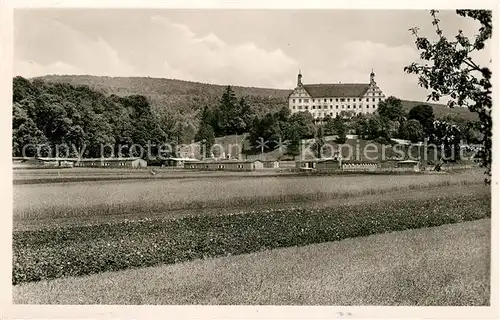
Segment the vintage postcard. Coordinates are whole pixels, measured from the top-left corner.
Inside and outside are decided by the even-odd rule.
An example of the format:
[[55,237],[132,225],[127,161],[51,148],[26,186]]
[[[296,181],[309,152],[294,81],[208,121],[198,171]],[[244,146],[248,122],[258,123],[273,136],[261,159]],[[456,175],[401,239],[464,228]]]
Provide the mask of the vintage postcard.
[[6,318],[148,317],[148,312],[203,318],[349,318],[372,317],[494,318],[498,316],[497,243],[493,198],[499,178],[494,173],[494,102],[497,98],[498,5],[493,2],[446,3],[437,1],[411,7],[389,2],[356,4],[314,2],[309,5],[238,2],[119,3],[106,1],[91,7],[79,2],[16,5],[12,2],[2,7],[2,84],[5,125],[4,179],[7,279]]

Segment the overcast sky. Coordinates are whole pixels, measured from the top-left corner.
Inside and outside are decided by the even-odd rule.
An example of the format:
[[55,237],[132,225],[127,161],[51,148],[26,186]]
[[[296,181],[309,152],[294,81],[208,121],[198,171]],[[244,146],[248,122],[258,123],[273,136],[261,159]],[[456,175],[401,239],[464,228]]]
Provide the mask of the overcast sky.
[[[403,67],[418,59],[413,37],[407,29],[419,25],[422,34],[433,35],[433,29],[428,11],[347,10],[305,10],[295,11],[273,10],[196,10],[78,9],[16,9],[14,16],[14,74],[29,77],[51,74],[80,74],[118,76],[148,76],[223,84],[290,89],[295,88],[297,71],[301,68],[304,83],[368,82],[371,68],[376,72],[376,81],[386,94],[413,100],[425,100],[426,91],[417,87],[415,76],[403,73]],[[452,11],[441,11],[442,28],[450,35],[455,35],[459,28],[469,35],[476,34],[478,27],[471,19],[459,17]],[[490,53],[484,52],[478,58],[481,64],[489,63]]]

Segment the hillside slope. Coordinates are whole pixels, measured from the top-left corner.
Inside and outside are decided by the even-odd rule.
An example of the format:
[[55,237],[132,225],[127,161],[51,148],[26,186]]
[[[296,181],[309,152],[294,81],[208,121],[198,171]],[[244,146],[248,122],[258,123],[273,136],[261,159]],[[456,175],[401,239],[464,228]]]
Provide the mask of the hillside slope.
[[446,119],[450,121],[461,123],[467,120],[475,121],[479,120],[479,119],[476,113],[472,113],[468,108],[460,107],[449,108],[445,105],[441,104],[415,101],[403,100],[402,102],[403,106],[403,110],[407,113],[411,110],[410,109],[418,105],[424,104],[432,106],[436,119]]
[[[210,106],[216,104],[223,92],[225,86],[171,79],[143,77],[113,77],[78,75],[48,75],[39,78],[45,81],[70,83],[74,85],[86,85],[108,95],[113,94],[124,96],[134,94],[144,95],[150,99],[154,109],[167,108],[185,114],[193,114],[206,105]],[[292,90],[233,86],[233,90],[238,97],[246,96],[248,101],[258,113],[277,110],[287,105],[287,97]],[[477,120],[477,115],[464,108],[450,108],[441,104],[403,100],[403,108],[407,112],[416,105],[425,103],[432,106],[437,118],[447,117],[451,120],[459,122],[466,120]]]
[[[45,81],[69,83],[76,86],[80,85],[84,85],[108,95],[115,94],[121,96],[136,94],[147,96],[150,100],[153,108],[167,108],[178,111],[181,113],[190,113],[200,109],[207,105],[209,106],[217,104],[225,88],[225,85],[218,85],[171,79],[143,77],[113,77],[78,75],[47,75],[39,78]],[[289,90],[231,86],[237,97],[246,97],[247,101],[259,112],[266,112],[269,110],[277,110],[286,105]]]

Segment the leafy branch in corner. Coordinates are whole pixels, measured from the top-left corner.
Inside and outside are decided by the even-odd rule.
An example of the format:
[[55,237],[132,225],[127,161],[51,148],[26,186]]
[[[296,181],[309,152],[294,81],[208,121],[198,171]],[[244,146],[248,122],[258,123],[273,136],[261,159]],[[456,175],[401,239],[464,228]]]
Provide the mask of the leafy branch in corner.
[[480,122],[479,129],[482,135],[481,165],[486,169],[485,183],[491,183],[492,133],[492,120],[491,116],[492,104],[492,97],[491,72],[490,68],[478,64],[473,58],[473,53],[484,50],[487,42],[492,36],[492,12],[488,10],[456,10],[457,15],[476,20],[480,25],[478,32],[474,37],[466,37],[461,29],[453,39],[448,39],[441,28],[437,10],[431,10],[432,23],[438,40],[432,41],[418,33],[420,28],[416,27],[409,30],[416,39],[415,44],[420,53],[420,58],[425,64],[412,63],[404,68],[405,72],[418,75],[418,85],[431,90],[427,100],[437,101],[444,96],[449,96],[448,107],[467,107],[470,111],[478,114]]

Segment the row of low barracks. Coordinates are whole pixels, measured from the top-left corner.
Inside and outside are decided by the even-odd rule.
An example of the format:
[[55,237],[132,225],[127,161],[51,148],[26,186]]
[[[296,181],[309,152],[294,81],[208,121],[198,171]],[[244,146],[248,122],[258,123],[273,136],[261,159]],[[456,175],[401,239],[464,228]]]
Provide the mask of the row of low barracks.
[[[420,171],[420,163],[417,161],[409,160],[393,162],[389,168],[383,168],[379,162],[373,161],[351,160],[322,159],[308,160],[302,160],[282,162],[274,160],[200,160],[189,158],[170,158],[164,161],[163,166],[171,168],[206,171],[254,171],[258,170],[286,168],[304,171],[381,171],[387,169],[398,171]],[[149,165],[146,160],[138,158],[82,159],[58,158],[37,158],[33,159],[18,159],[17,163],[21,163],[27,166],[46,167],[79,167],[102,168],[145,168]]]

